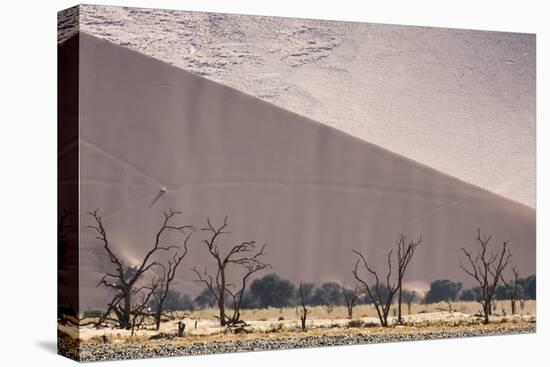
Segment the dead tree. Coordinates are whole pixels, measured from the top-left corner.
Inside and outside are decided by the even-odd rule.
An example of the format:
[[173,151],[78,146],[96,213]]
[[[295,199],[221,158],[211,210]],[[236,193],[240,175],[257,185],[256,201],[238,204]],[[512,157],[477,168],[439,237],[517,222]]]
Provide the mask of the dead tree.
[[130,328],[131,332],[131,336],[134,336],[136,331],[142,328],[144,324],[145,318],[150,314],[146,310],[151,297],[156,291],[160,283],[159,281],[154,279],[152,282],[151,286],[147,286],[135,287],[132,291],[132,302],[131,321],[130,319],[131,326]]
[[171,284],[173,283],[177,269],[181,262],[187,254],[188,250],[188,242],[191,236],[192,232],[189,232],[184,240],[182,252],[173,254],[172,258],[168,261],[167,265],[163,264],[159,264],[162,274],[158,280],[158,287],[152,295],[156,309],[155,310],[155,322],[156,330],[160,330],[160,324],[165,302],[169,293]]
[[416,242],[412,240],[407,243],[405,235],[400,235],[399,239],[396,241],[397,249],[397,261],[398,265],[397,272],[398,301],[398,310],[397,323],[400,324],[402,323],[402,313],[401,309],[402,301],[402,285],[404,276],[407,268],[413,256],[416,249],[422,242],[422,236]]
[[[230,233],[227,229],[228,227],[228,218],[225,216],[223,225],[216,227],[207,218],[207,227],[203,228],[202,231],[209,233],[209,238],[202,241],[210,254],[215,261],[216,269],[214,277],[205,266],[204,272],[200,272],[195,268],[191,269],[196,275],[196,281],[203,283],[207,288],[216,300],[219,311],[220,326],[233,325],[241,322],[240,317],[240,309],[247,283],[251,276],[257,272],[271,267],[270,265],[262,262],[261,259],[265,254],[266,243],[260,247],[257,246],[255,241],[242,242],[232,247],[224,254],[222,254],[218,243],[221,236]],[[227,274],[229,266],[234,266],[238,268],[243,272],[241,275],[237,285],[228,281]],[[232,314],[228,315],[226,308],[227,296],[231,297]]]
[[403,292],[402,297],[403,301],[407,306],[409,316],[411,313],[412,304],[417,301],[418,301],[418,297],[416,291],[410,291],[405,289]]
[[493,297],[499,281],[504,270],[510,263],[511,254],[507,247],[507,241],[503,242],[501,250],[497,253],[490,251],[489,246],[492,236],[482,235],[480,229],[478,229],[476,239],[479,249],[475,254],[464,248],[460,249],[468,262],[466,266],[460,263],[460,268],[468,275],[478,282],[481,292],[481,302],[483,310],[484,321],[485,325],[489,323],[489,317],[493,311],[491,309]]
[[[142,293],[134,291],[137,284],[142,278],[144,274],[152,268],[160,265],[159,261],[154,259],[158,252],[166,252],[179,247],[175,245],[166,245],[162,243],[163,234],[171,231],[184,234],[188,230],[194,230],[194,226],[175,226],[170,223],[173,218],[181,213],[172,210],[168,213],[164,213],[164,218],[161,227],[157,233],[152,247],[147,251],[142,260],[136,267],[128,267],[120,257],[114,252],[108,237],[102,218],[97,211],[88,213],[95,221],[95,225],[87,226],[96,232],[96,238],[101,241],[110,261],[114,267],[114,271],[108,272],[102,277],[97,286],[101,285],[115,292],[113,297],[109,303],[106,311],[96,324],[97,327],[106,321],[111,321],[115,322],[118,328],[130,330],[135,327],[132,317],[141,306],[141,302],[133,303],[133,297]],[[110,315],[115,313],[115,319]]]
[[505,286],[510,299],[512,316],[516,314],[516,301],[522,298],[521,293],[521,285],[519,282],[519,273],[516,268],[517,267],[512,267],[512,271],[513,277],[510,281],[506,281],[503,275],[501,275],[501,279]]
[[232,314],[229,318],[231,324],[235,324],[240,322],[240,311],[243,298],[247,283],[251,275],[257,272],[265,269],[271,266],[257,261],[252,262],[243,263],[242,266],[245,269],[244,274],[241,275],[240,287],[233,287],[231,286],[227,287],[227,292],[231,298]]
[[[392,267],[392,261],[391,261],[393,250],[388,251],[387,260],[388,270],[384,285],[380,281],[378,273],[369,266],[363,254],[355,250],[352,251],[359,257],[352,272],[356,280],[363,286],[374,305],[381,324],[384,328],[388,326],[388,316],[393,299],[398,289],[397,283],[391,283]],[[363,267],[371,274],[375,282],[374,286],[368,284],[368,281],[362,278],[359,274],[359,264],[362,263]],[[384,294],[383,289],[385,286],[387,294]]]
[[301,325],[301,329],[302,331],[306,331],[306,323],[307,315],[309,311],[306,307],[305,299],[307,295],[304,294],[303,283],[304,282],[300,281],[299,292],[299,294],[301,302],[302,310],[302,314],[300,315]]
[[353,318],[353,310],[357,302],[359,295],[359,289],[356,285],[354,289],[346,288],[344,285],[342,288],[342,294],[346,308],[349,320]]

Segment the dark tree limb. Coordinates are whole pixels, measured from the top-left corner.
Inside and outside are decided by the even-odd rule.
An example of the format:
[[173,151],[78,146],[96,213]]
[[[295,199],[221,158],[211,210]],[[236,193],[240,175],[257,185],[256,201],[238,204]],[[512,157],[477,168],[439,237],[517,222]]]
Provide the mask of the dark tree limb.
[[398,271],[397,276],[398,298],[398,316],[397,323],[400,324],[402,323],[402,295],[403,281],[406,270],[413,256],[416,249],[422,242],[422,236],[416,241],[411,240],[407,242],[405,235],[400,235],[399,239],[396,241],[397,249],[397,255]]
[[[179,249],[177,245],[164,244],[162,240],[164,234],[171,232],[184,234],[188,231],[196,231],[195,227],[189,225],[185,226],[176,226],[171,223],[174,217],[182,213],[171,209],[168,213],[163,213],[163,220],[160,228],[155,236],[153,245],[145,254],[138,266],[128,267],[114,251],[107,234],[102,217],[98,214],[98,210],[88,213],[94,220],[94,224],[86,227],[95,232],[96,238],[102,243],[103,247],[109,258],[114,270],[105,273],[96,286],[103,286],[114,291],[113,297],[105,313],[98,321],[98,325],[109,319],[111,314],[115,314],[119,329],[135,329],[137,320],[133,315],[143,313],[139,310],[144,307],[141,302],[135,302],[134,298],[139,296],[142,301],[151,297],[150,291],[142,294],[146,288],[136,285],[151,268],[163,265],[156,258],[157,253]],[[184,253],[187,254],[187,242],[184,241]],[[189,235],[185,238],[188,240]]]
[[353,311],[356,304],[357,303],[360,292],[359,287],[356,285],[353,290],[345,287],[347,286],[342,286],[342,297],[343,297],[349,319],[353,319]]
[[[398,289],[398,285],[391,282],[392,268],[392,261],[391,261],[393,250],[390,250],[387,255],[387,261],[388,271],[385,280],[386,295],[383,293],[382,288],[383,287],[377,272],[371,268],[363,254],[355,250],[351,250],[359,257],[352,272],[355,278],[365,289],[374,306],[382,326],[386,327],[389,326],[388,321],[388,316],[394,296]],[[359,265],[362,264],[364,269],[369,273],[374,280],[374,286],[370,285],[366,279],[361,277],[359,273]]]
[[507,242],[503,242],[500,252],[494,252],[490,251],[489,246],[492,236],[482,235],[479,227],[477,231],[476,241],[478,245],[478,249],[476,253],[461,247],[463,255],[467,261],[466,266],[461,262],[459,266],[462,270],[479,284],[481,291],[481,303],[483,308],[484,320],[485,325],[489,323],[489,317],[492,312],[491,306],[495,291],[503,272],[510,263],[511,253],[507,247]]
[[512,278],[510,281],[506,281],[503,275],[501,273],[501,279],[507,290],[510,299],[511,309],[512,315],[515,315],[517,311],[516,308],[516,304],[517,300],[522,298],[521,286],[519,282],[519,273],[516,268],[517,267],[512,267]]
[[306,331],[306,325],[307,315],[309,311],[306,307],[306,305],[305,300],[306,296],[304,293],[303,286],[303,282],[301,281],[300,280],[299,293],[302,309],[302,313],[300,317],[301,321],[301,327],[302,331]]
[[[221,326],[236,324],[240,322],[240,309],[247,282],[254,273],[270,268],[269,264],[264,263],[261,259],[265,254],[266,244],[258,248],[255,241],[247,241],[239,243],[229,248],[225,255],[221,252],[218,242],[221,236],[229,233],[228,228],[229,224],[227,215],[224,219],[223,224],[217,227],[207,217],[207,224],[201,231],[208,233],[209,237],[202,241],[211,256],[214,260],[216,265],[215,274],[209,272],[206,266],[203,272],[198,271],[195,267],[191,270],[196,274],[196,281],[203,283],[217,301],[219,312],[219,318]],[[227,271],[229,267],[236,267],[240,268],[243,273],[238,280],[239,287],[228,281],[227,276]],[[232,297],[231,298],[233,312],[230,316],[226,311],[226,296]]]
[[155,317],[156,329],[159,330],[160,326],[162,313],[164,305],[169,293],[170,288],[175,278],[177,268],[188,253],[188,243],[192,233],[191,231],[184,240],[183,245],[183,249],[181,253],[175,253],[165,266],[165,264],[160,264],[160,268],[162,269],[162,274],[159,280],[159,283],[157,287],[157,291],[152,294],[156,306]]

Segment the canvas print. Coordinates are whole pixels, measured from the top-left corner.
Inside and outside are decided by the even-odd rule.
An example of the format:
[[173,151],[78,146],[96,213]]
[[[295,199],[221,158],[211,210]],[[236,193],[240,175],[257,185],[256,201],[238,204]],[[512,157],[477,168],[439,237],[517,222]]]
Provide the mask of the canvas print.
[[58,352],[77,361],[94,361],[514,334],[536,332],[535,83],[535,35],[514,33],[92,5],[79,5],[58,13]]

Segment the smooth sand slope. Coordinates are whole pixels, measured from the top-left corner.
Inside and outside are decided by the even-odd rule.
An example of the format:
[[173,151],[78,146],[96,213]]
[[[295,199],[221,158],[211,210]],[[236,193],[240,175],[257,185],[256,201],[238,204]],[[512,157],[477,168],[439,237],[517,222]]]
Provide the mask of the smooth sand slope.
[[[536,154],[536,39],[534,34],[527,34],[322,20],[90,5],[81,5],[60,14],[59,39],[63,40],[79,27],[84,32],[153,57],[249,94],[405,156],[475,185],[535,208]],[[78,20],[70,15],[79,12]],[[368,14],[357,16],[368,20]]]
[[[94,287],[109,262],[93,233],[86,229],[86,212],[99,208],[114,248],[131,264],[137,260],[151,244],[161,221],[161,213],[171,207],[182,211],[181,224],[192,223],[200,227],[207,217],[220,224],[225,214],[229,216],[232,233],[226,237],[229,242],[252,240],[269,243],[267,259],[275,272],[294,281],[342,281],[351,284],[352,248],[364,251],[378,268],[383,267],[385,253],[400,233],[425,239],[410,266],[407,278],[412,285],[423,286],[433,279],[449,278],[471,284],[458,267],[459,247],[473,246],[476,227],[493,234],[495,241],[509,240],[514,256],[514,261],[523,276],[535,272],[535,210],[471,185],[339,131],[139,53],[81,33],[80,38],[80,91],[81,257],[81,301],[84,307],[101,306],[106,299],[102,289]],[[188,268],[209,264],[198,233],[178,277],[178,290],[194,294],[199,288]],[[150,207],[163,186],[168,190]],[[60,46],[62,51],[75,40],[70,39]]]

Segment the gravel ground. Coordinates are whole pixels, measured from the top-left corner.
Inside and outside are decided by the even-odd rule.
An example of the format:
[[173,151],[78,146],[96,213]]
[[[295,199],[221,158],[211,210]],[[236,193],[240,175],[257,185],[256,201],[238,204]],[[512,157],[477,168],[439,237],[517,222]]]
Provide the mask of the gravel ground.
[[[81,361],[97,361],[146,358],[238,352],[331,346],[382,343],[405,341],[429,340],[470,337],[535,333],[535,324],[511,328],[507,327],[487,329],[463,329],[428,332],[382,333],[370,334],[368,332],[343,335],[301,336],[286,338],[252,339],[211,342],[206,343],[200,342],[184,345],[179,345],[171,343],[149,343],[145,344],[130,342],[115,344],[81,344],[79,348],[76,342],[68,339],[60,339],[58,345],[59,354]],[[76,353],[80,347],[80,356]]]

